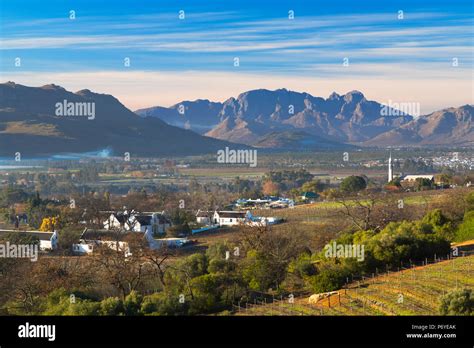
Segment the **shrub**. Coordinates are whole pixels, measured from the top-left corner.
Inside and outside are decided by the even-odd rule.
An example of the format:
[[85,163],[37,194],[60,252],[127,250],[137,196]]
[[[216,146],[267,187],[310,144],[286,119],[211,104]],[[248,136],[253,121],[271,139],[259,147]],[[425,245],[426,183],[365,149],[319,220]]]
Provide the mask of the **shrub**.
[[110,316],[115,316],[123,314],[124,309],[123,306],[123,302],[117,297],[112,297],[104,299],[100,303],[99,315]]
[[454,290],[441,297],[441,302],[439,310],[441,315],[465,315],[467,316],[474,315],[474,292],[470,289],[463,289],[461,290]]
[[134,315],[139,315],[140,313],[140,309],[143,298],[140,294],[135,291],[131,291],[125,298],[124,302],[123,303],[124,312],[127,316]]
[[351,192],[355,192],[360,191],[366,188],[367,184],[365,179],[363,177],[359,176],[349,176],[342,181],[340,187],[341,191],[350,193]]
[[468,240],[474,239],[474,211],[470,211],[465,213],[463,222],[461,223],[456,232],[455,241],[460,242]]
[[333,291],[341,288],[346,282],[346,278],[350,276],[350,271],[342,264],[335,263],[332,261],[325,262],[321,262],[318,266],[318,274],[312,278],[312,286],[313,290],[317,293]]

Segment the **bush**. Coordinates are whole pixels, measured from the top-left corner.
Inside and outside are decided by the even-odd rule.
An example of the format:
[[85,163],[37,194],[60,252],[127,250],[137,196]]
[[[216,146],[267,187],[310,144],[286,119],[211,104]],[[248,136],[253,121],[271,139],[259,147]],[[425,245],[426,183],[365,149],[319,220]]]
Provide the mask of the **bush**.
[[441,297],[441,302],[439,310],[441,315],[462,315],[469,316],[474,315],[474,292],[470,289],[463,289],[461,290],[454,290]]
[[123,303],[124,313],[128,316],[132,316],[141,314],[140,313],[141,304],[143,299],[143,298],[140,294],[135,291],[131,291],[125,298],[124,302]]
[[340,187],[341,191],[351,193],[360,191],[366,188],[367,184],[365,179],[363,177],[359,176],[349,176],[342,181]]
[[319,293],[333,291],[341,288],[346,282],[346,278],[350,276],[350,271],[342,264],[338,264],[331,261],[321,262],[318,266],[318,274],[312,278],[312,287],[314,292]]
[[100,302],[99,314],[101,315],[108,316],[115,316],[123,314],[124,310],[123,305],[123,303],[119,298],[115,297],[111,297],[105,299]]
[[456,232],[455,241],[460,242],[462,242],[468,240],[474,239],[474,211],[470,211],[465,213],[463,222],[461,223]]
[[160,307],[160,306],[163,301],[163,293],[155,293],[151,295],[149,295],[144,297],[141,306],[141,313],[146,315],[147,314],[158,314]]

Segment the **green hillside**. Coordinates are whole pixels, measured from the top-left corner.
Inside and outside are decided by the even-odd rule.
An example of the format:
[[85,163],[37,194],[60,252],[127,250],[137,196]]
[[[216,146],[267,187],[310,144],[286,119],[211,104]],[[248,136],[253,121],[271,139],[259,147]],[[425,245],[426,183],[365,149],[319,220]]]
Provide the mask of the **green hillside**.
[[310,304],[308,300],[309,296],[303,297],[295,297],[292,304],[288,298],[276,299],[274,303],[254,304],[235,308],[236,315],[369,315],[438,315],[439,297],[451,290],[458,288],[467,288],[474,289],[474,255],[439,262],[434,264],[406,269],[396,272],[385,273],[356,282],[352,282],[346,289],[342,289],[328,298],[319,301],[315,304]]

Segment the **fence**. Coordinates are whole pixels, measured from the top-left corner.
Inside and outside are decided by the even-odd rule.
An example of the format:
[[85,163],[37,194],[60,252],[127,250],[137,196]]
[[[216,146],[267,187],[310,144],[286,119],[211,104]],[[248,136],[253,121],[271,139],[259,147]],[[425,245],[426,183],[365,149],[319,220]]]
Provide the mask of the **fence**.
[[[417,271],[416,268],[436,264],[440,262],[451,261],[454,269],[454,259],[474,254],[471,250],[470,252],[461,252],[461,256],[455,257],[448,255],[439,258],[436,254],[433,258],[415,262],[401,263],[396,270],[386,269],[383,273],[377,269],[369,276],[365,275],[357,276],[352,275],[346,279],[346,284],[338,291],[313,304],[309,304],[307,295],[291,299],[287,297],[254,299],[253,302],[238,303],[233,305],[234,312],[245,314],[250,312],[259,314],[260,308],[265,315],[323,315],[354,314],[365,315],[369,314],[396,315],[400,312],[396,306],[403,306],[409,313],[438,314],[427,303],[437,303],[440,294],[430,294],[424,291],[422,300],[418,293],[413,293],[407,285],[413,286],[414,281],[415,287],[423,288],[424,284],[423,280],[433,280],[433,274],[428,278],[426,268]],[[373,299],[381,297],[381,293],[377,289],[371,290],[367,287],[371,285],[378,285],[383,284],[394,297],[384,298],[383,302]],[[453,273],[443,267],[435,277],[437,282],[448,284],[448,273]],[[469,259],[468,270],[474,273],[474,268],[472,264],[472,259]],[[457,289],[460,283],[456,276],[455,283]],[[395,282],[393,275],[396,271],[398,278]],[[445,286],[442,294],[446,293]],[[418,285],[417,280],[421,280]]]

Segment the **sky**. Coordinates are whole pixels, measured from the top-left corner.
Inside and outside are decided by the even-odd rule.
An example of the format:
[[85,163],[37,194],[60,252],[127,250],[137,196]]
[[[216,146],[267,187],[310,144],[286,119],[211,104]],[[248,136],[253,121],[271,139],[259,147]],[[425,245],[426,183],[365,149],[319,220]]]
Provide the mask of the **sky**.
[[474,65],[474,4],[470,0],[388,1],[265,0],[213,1],[192,0],[182,1],[140,0],[128,1],[80,0],[0,1],[0,82],[12,81],[29,86],[40,86],[53,83],[73,91],[87,88],[95,92],[111,94],[132,110],[158,105],[170,106],[184,100],[207,99],[220,102],[248,90],[262,88],[272,89],[285,88],[327,98],[333,91],[342,94],[358,89],[369,99],[383,103],[418,102],[423,114],[448,107],[474,103],[473,69]]

